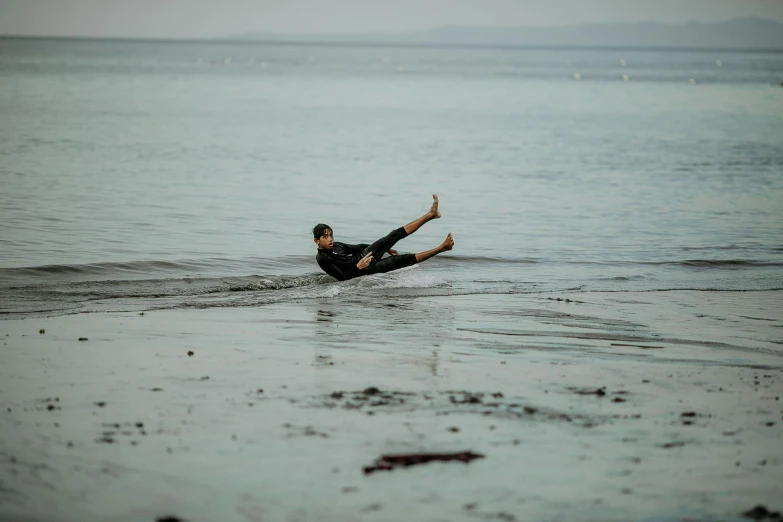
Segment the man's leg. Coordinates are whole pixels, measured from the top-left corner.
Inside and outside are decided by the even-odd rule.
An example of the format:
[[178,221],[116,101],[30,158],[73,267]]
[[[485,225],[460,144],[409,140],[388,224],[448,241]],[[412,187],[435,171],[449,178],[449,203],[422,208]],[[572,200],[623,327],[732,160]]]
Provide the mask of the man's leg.
[[432,219],[436,219],[442,217],[438,209],[438,198],[436,194],[433,194],[433,203],[429,212],[417,219],[409,223],[403,227],[407,235],[412,234],[425,223]]
[[372,264],[366,269],[368,275],[371,274],[385,273],[396,270],[416,264],[416,258],[415,254],[403,254],[395,256],[387,257],[377,261]]
[[412,265],[423,261],[443,252],[451,250],[455,244],[451,233],[450,232],[442,244],[435,248],[421,253],[413,254],[405,254],[389,257],[376,261],[367,268],[367,274],[385,273]]
[[362,258],[371,252],[373,256],[374,262],[380,261],[384,254],[396,244],[400,240],[414,232],[429,220],[440,218],[441,214],[438,210],[438,198],[436,194],[433,194],[433,203],[429,212],[417,219],[400,228],[394,230],[386,236],[373,243],[362,251],[361,256]]
[[427,251],[415,254],[415,258],[417,263],[422,262],[438,254],[446,251],[450,251],[454,245],[454,241],[451,233],[449,233],[443,243],[437,247]]
[[391,231],[387,236],[386,236],[376,241],[367,247],[361,252],[360,256],[363,257],[371,252],[375,261],[379,261],[383,255],[399,241],[408,235],[403,227]]

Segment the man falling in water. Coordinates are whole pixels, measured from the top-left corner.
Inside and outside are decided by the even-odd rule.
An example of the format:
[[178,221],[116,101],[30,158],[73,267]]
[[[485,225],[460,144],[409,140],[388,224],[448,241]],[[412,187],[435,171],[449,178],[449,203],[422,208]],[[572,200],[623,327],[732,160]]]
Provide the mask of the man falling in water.
[[[324,224],[318,224],[313,228],[314,241],[318,247],[317,262],[326,273],[341,281],[365,275],[389,272],[421,262],[443,252],[451,250],[455,244],[451,232],[438,247],[416,254],[400,254],[392,248],[398,241],[418,230],[424,223],[441,217],[438,207],[438,196],[433,194],[433,203],[429,211],[421,217],[400,228],[394,230],[386,236],[371,244],[350,245],[334,241],[332,228]],[[388,252],[391,256],[384,259],[381,257]]]

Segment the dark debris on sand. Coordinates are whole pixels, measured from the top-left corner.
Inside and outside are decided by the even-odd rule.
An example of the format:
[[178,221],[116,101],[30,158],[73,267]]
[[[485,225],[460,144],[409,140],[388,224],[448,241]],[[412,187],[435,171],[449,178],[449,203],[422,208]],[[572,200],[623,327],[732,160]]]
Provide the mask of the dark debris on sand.
[[685,411],[680,414],[679,419],[675,422],[680,422],[682,425],[687,426],[695,424],[697,418],[708,418],[712,415],[698,413],[694,411]]
[[[397,406],[405,404],[407,397],[414,395],[413,393],[389,391],[382,391],[375,387],[371,387],[359,392],[335,392],[327,396],[327,402],[325,405],[333,407],[339,404],[335,401],[341,401],[340,407],[347,409],[361,409],[365,407],[392,406]],[[334,400],[330,402],[328,399]]]
[[452,404],[479,404],[482,402],[484,394],[480,393],[462,392],[458,392],[449,396],[449,399]]
[[361,391],[338,391],[319,397],[317,406],[350,410],[357,410],[372,415],[379,412],[431,410],[437,415],[469,413],[493,417],[567,422],[583,427],[591,427],[607,421],[612,418],[638,418],[638,416],[602,416],[560,412],[551,409],[524,404],[518,399],[506,397],[500,392],[487,394],[478,392],[448,390],[428,393],[418,393],[382,390],[374,386]]
[[747,511],[742,513],[742,517],[754,520],[769,520],[773,521],[778,520],[783,520],[780,512],[769,511],[765,506],[761,505],[757,505],[756,507]]
[[607,393],[605,387],[595,388],[587,388],[569,387],[568,389],[573,392],[580,395],[595,395],[601,397],[605,396]]
[[441,462],[455,461],[468,463],[476,459],[483,458],[486,456],[470,451],[452,453],[418,453],[408,454],[382,455],[372,465],[363,467],[364,474],[370,474],[376,471],[389,471],[399,467],[406,467],[440,461]]
[[323,438],[329,438],[329,434],[317,430],[311,426],[296,426],[289,423],[285,423],[282,427],[289,431],[287,437],[302,436],[315,436]]
[[664,449],[668,449],[685,446],[687,442],[683,441],[672,441],[674,442],[663,443],[658,446]]
[[[610,395],[605,386],[597,388],[587,387],[567,387],[569,391],[578,395],[589,396],[593,395],[600,398]],[[628,390],[620,390],[611,392],[612,397],[611,402],[615,403],[623,403],[628,400],[620,395],[628,395]]]
[[60,410],[63,408],[59,405],[60,399],[57,397],[53,398],[36,399],[36,401],[40,406],[36,406],[36,410],[40,411],[44,409],[50,411]]
[[127,441],[133,446],[139,445],[140,438],[147,435],[143,422],[105,422],[102,425],[103,430],[100,435],[94,442],[108,444],[120,443],[123,439]]

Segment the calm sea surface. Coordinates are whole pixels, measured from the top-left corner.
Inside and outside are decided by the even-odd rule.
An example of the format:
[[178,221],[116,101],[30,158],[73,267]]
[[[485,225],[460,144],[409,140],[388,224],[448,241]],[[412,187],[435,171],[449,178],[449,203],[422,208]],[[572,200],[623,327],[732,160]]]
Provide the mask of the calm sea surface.
[[[7,318],[90,311],[223,306],[256,306],[279,301],[344,299],[400,301],[425,296],[571,293],[590,291],[771,291],[783,286],[783,54],[675,51],[491,49],[29,40],[5,39],[0,44],[0,310]],[[415,252],[434,247],[451,231],[457,240],[454,251],[405,272],[339,284],[319,273],[310,230],[318,221],[331,224],[339,241],[369,242],[425,212],[437,191],[443,216],[398,245],[400,251]]]

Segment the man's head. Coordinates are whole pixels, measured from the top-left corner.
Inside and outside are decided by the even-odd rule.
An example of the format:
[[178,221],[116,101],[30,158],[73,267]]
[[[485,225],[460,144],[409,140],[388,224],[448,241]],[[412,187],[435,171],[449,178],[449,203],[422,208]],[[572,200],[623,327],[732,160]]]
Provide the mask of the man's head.
[[317,224],[313,229],[314,241],[319,249],[324,249],[331,250],[333,243],[333,233],[332,228],[325,224]]

